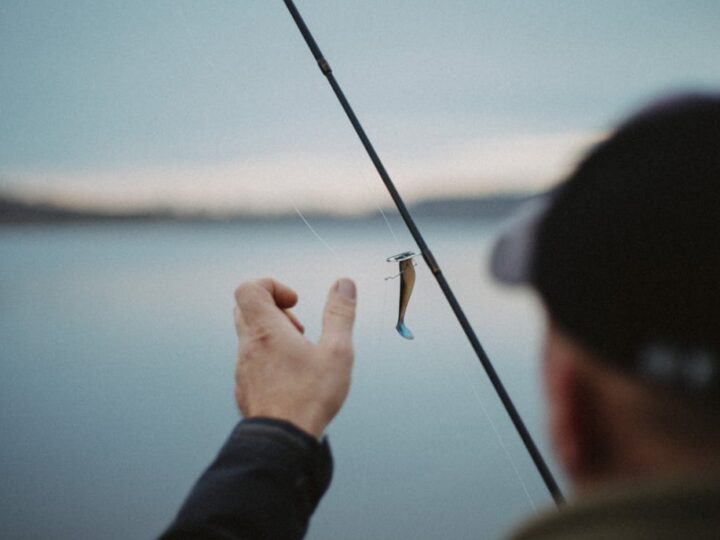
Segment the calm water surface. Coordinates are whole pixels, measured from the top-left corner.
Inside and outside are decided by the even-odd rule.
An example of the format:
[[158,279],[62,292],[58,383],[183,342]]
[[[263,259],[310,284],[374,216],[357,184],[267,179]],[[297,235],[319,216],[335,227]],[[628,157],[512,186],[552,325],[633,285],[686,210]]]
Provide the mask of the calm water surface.
[[[348,274],[359,283],[359,308],[356,332],[356,368],[350,398],[329,431],[336,462],[334,481],[312,522],[309,539],[371,539],[498,538],[515,522],[551,502],[481,369],[424,263],[420,262],[415,292],[405,320],[417,338],[407,342],[394,333],[398,282],[382,279],[396,271],[384,258],[414,246],[396,225],[397,242],[382,223],[314,223],[324,245],[299,222],[274,224],[33,226],[0,229],[0,338],[2,345],[0,388],[0,476],[0,538],[130,539],[155,537],[172,518],[195,478],[211,459],[238,418],[232,398],[232,376],[236,343],[232,323],[233,289],[243,280],[270,274],[296,287],[301,299],[297,311],[312,339],[317,337],[326,290],[337,277]],[[419,223],[511,395],[542,448],[543,415],[536,360],[541,324],[538,308],[529,293],[499,289],[486,276],[486,257],[496,224],[470,221],[443,222]]]

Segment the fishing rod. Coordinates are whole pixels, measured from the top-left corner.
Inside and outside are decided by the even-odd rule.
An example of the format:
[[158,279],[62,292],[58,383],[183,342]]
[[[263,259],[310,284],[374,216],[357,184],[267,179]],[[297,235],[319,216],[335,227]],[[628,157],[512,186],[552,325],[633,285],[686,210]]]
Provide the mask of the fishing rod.
[[482,346],[434,257],[369,139],[334,76],[331,67],[323,55],[295,5],[293,0],[283,0],[316,61],[321,71],[328,81],[375,167],[419,249],[422,256],[435,278],[479,360],[545,484],[556,504],[561,505],[564,501],[564,497],[556,481],[533,440],[515,406]]

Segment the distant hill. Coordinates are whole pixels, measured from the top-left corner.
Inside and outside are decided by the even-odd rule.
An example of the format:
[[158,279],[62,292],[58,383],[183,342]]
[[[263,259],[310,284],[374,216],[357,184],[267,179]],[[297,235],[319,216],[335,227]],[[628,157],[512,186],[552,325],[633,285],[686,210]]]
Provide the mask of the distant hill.
[[[107,222],[164,222],[175,221],[186,222],[239,221],[276,220],[297,219],[295,214],[268,216],[263,216],[240,214],[233,216],[218,218],[203,213],[193,214],[180,214],[167,210],[161,210],[138,212],[114,213],[97,210],[78,210],[50,204],[34,204],[15,198],[0,195],[0,225],[36,223],[84,223]],[[509,214],[516,208],[535,196],[530,194],[511,194],[473,198],[463,198],[428,200],[410,206],[410,211],[413,216],[425,219],[497,219]],[[314,212],[306,216],[315,219],[344,219]],[[347,219],[375,219],[380,216],[379,212],[362,218],[353,217]]]
[[505,217],[537,195],[525,193],[526,194],[508,194],[471,198],[456,198],[427,200],[411,206],[410,211],[416,217],[426,218],[450,219],[454,218],[469,219],[497,219]]
[[35,204],[9,197],[0,196],[0,224],[43,223],[64,223],[110,221],[153,221],[173,219],[171,212],[158,211],[127,213],[114,213],[98,211],[82,211],[49,204]]

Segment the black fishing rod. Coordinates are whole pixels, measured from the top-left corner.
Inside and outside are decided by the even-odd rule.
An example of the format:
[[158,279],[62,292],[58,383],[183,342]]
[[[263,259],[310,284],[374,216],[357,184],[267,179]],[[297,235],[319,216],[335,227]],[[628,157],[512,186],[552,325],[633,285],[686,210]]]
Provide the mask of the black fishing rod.
[[565,501],[557,483],[527,429],[513,402],[483,348],[429,248],[411,216],[405,204],[335,78],[329,64],[322,53],[292,0],[283,0],[318,64],[321,71],[327,79],[374,165],[418,247],[425,261],[439,285],[493,386],[553,499],[559,505]]

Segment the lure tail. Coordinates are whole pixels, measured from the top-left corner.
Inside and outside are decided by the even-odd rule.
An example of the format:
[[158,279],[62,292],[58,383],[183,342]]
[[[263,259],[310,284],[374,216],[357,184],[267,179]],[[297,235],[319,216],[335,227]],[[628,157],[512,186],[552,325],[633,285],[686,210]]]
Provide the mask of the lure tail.
[[410,340],[414,339],[414,335],[410,329],[406,327],[403,321],[398,321],[397,326],[396,324],[396,329],[401,336],[406,339]]

